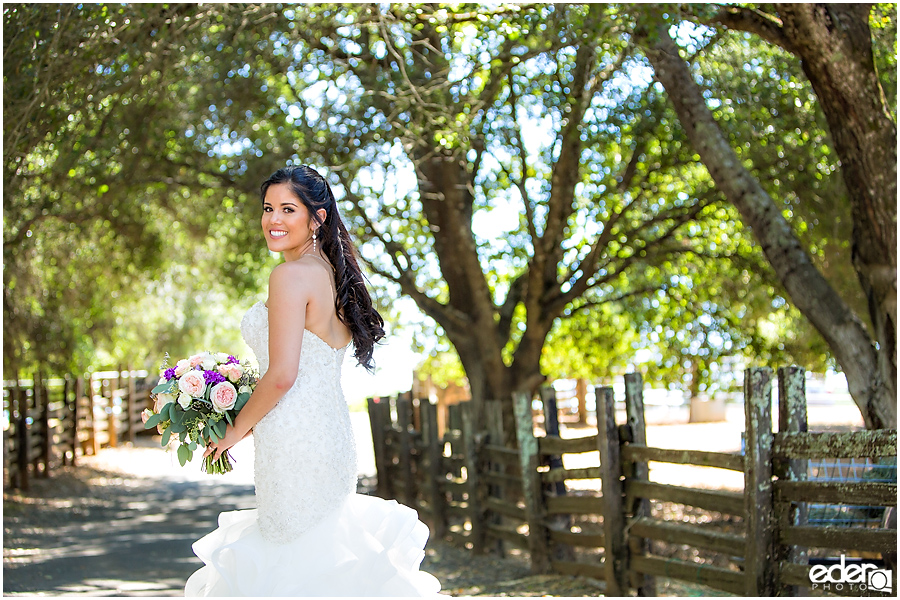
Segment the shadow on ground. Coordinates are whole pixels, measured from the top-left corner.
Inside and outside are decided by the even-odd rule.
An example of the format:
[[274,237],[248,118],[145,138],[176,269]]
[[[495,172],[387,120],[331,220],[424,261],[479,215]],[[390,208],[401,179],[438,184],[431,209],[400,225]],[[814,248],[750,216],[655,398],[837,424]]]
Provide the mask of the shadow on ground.
[[181,595],[185,579],[202,564],[191,552],[191,543],[214,528],[219,511],[251,508],[255,504],[252,487],[189,481],[177,482],[125,477],[121,474],[82,467],[75,469],[69,467],[56,472],[51,480],[34,480],[29,493],[4,493],[4,566],[3,591],[5,595],[29,594],[70,595]]

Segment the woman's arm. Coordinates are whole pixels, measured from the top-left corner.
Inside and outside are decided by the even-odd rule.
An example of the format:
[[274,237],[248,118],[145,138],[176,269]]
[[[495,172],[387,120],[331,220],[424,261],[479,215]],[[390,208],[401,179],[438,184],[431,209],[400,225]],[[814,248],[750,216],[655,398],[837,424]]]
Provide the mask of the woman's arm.
[[[307,308],[310,303],[312,266],[298,261],[279,264],[273,271],[269,280],[269,294],[267,302],[269,326],[269,366],[264,376],[260,378],[251,396],[239,413],[233,426],[228,426],[225,436],[215,446],[214,459],[218,459],[223,452],[248,435],[257,422],[273,408],[293,385],[297,376]],[[204,457],[214,450],[208,448]]]

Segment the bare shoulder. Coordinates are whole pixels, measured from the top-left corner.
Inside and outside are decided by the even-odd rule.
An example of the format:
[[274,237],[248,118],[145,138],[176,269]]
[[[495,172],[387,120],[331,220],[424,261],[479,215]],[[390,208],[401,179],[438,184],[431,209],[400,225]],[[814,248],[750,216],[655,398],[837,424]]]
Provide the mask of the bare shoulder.
[[304,261],[288,261],[280,264],[274,268],[269,277],[269,297],[276,297],[284,295],[293,297],[302,296],[308,296],[309,292],[318,287],[320,275],[319,270]]

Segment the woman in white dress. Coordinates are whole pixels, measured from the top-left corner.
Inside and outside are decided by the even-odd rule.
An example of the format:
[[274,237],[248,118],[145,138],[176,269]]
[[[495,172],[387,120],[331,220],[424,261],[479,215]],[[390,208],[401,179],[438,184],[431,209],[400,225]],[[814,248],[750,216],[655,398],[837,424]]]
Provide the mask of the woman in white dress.
[[356,361],[371,369],[374,344],[384,335],[382,318],[374,308],[328,182],[308,165],[282,168],[262,184],[262,229],[269,250],[282,253],[285,260],[270,273],[267,302],[254,304],[241,321],[242,334],[259,361],[261,376],[254,392],[222,440],[206,449],[216,457],[253,432],[257,509],[220,513],[218,528],[192,545],[196,554],[206,564],[186,582],[185,596],[421,596],[437,594],[441,586],[434,577],[419,570],[429,532],[414,510],[392,501],[356,494],[356,451],[348,409],[339,383],[344,353],[352,342]]

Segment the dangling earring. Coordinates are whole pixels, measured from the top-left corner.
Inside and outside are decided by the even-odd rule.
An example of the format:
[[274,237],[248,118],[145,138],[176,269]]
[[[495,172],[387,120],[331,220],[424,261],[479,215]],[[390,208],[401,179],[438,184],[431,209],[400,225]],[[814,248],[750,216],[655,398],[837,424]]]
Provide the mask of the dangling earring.
[[316,252],[317,244],[316,239],[317,241],[317,234],[315,230],[313,233],[312,239],[313,237],[313,251]]

